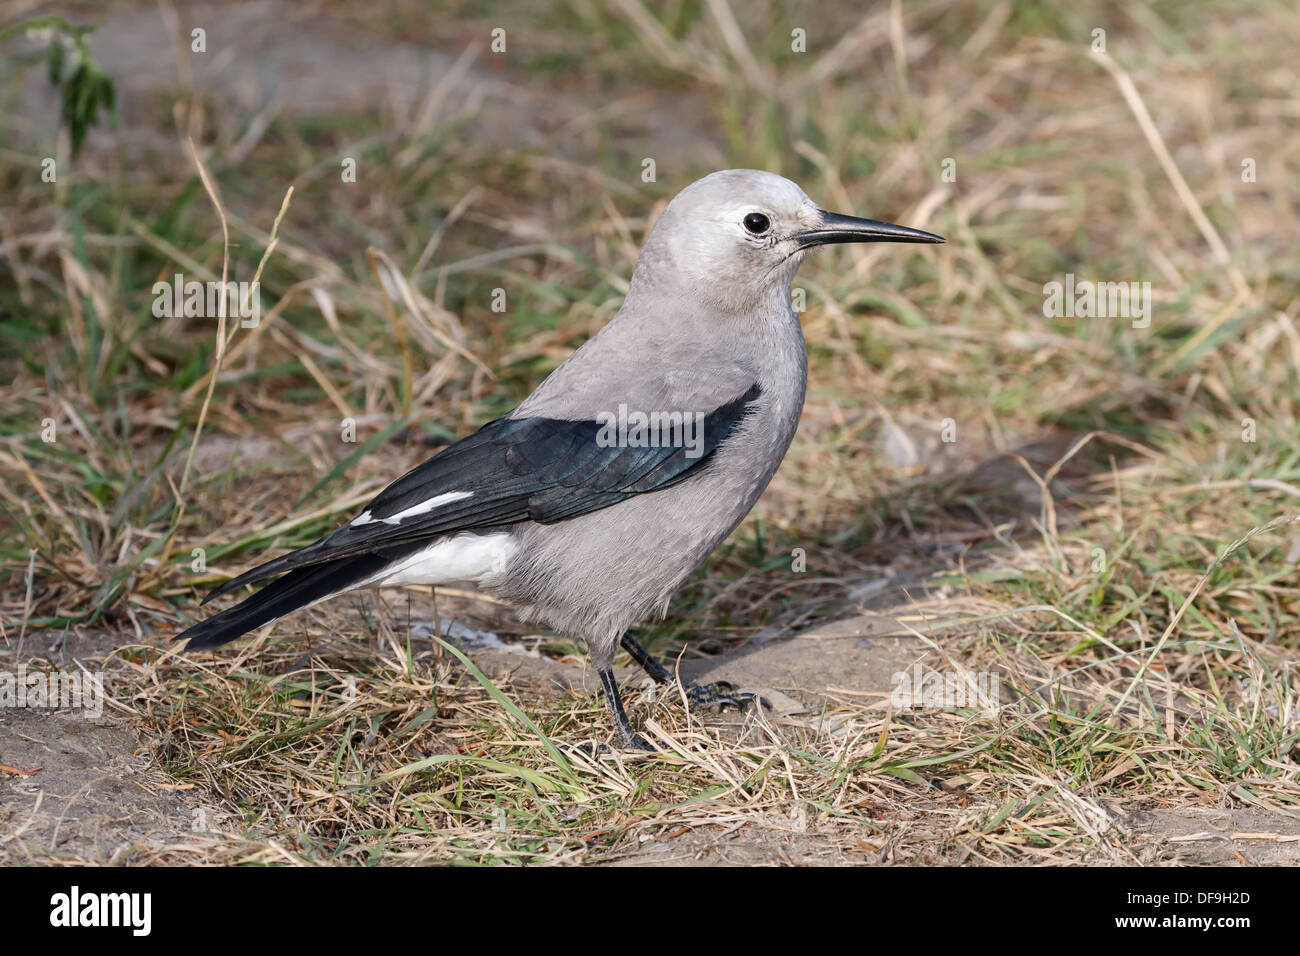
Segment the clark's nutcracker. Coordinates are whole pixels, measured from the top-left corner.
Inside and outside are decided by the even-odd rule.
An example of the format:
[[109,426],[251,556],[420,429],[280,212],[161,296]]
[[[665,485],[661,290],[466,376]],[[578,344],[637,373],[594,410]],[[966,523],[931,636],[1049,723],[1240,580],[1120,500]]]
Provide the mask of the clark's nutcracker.
[[[215,647],[297,609],[358,588],[468,583],[517,607],[523,616],[585,640],[607,697],[618,743],[627,748],[650,749],[628,724],[611,667],[620,644],[659,683],[673,676],[630,636],[627,629],[654,612],[663,615],[674,592],[746,516],[780,465],[800,421],[806,386],[805,342],[791,299],[791,281],[808,248],[829,243],[868,242],[942,243],[944,238],[911,228],[823,211],[794,182],[764,171],[728,170],[711,174],[686,187],[671,201],[644,243],[622,308],[610,322],[554,371],[514,411],[450,446],[385,488],[351,523],[299,550],[249,570],[214,590],[203,602],[265,578],[278,579],[239,604],[185,630],[189,650]],[[754,699],[723,683],[688,688],[690,702],[736,705]]]

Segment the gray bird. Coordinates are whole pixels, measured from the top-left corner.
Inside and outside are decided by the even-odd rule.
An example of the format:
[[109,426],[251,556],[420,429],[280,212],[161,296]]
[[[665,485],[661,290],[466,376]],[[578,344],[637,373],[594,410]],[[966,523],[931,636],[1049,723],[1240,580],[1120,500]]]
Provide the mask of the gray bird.
[[[264,578],[278,578],[250,598],[177,634],[189,650],[218,646],[281,616],[351,590],[375,587],[470,584],[515,606],[523,616],[585,640],[609,703],[617,741],[625,748],[650,749],[629,724],[611,668],[620,644],[660,684],[673,676],[628,634],[628,629],[652,613],[663,615],[674,592],[746,516],[775,473],[793,438],[804,402],[807,372],[804,338],[791,299],[791,281],[808,249],[828,243],[873,242],[942,243],[944,238],[916,229],[823,211],[795,183],[769,172],[726,169],[685,187],[669,204],[644,243],[623,306],[612,320],[554,371],[515,410],[446,448],[387,487],[353,521],[310,545],[254,568],[217,588],[203,602]],[[692,704],[742,705],[754,699],[721,682],[686,690]]]

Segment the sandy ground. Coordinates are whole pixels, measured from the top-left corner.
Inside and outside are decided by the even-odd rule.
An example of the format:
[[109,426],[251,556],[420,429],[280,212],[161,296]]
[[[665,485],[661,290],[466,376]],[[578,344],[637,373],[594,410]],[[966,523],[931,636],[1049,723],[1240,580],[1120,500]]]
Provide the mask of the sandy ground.
[[[101,863],[129,862],[168,845],[193,839],[206,822],[204,804],[193,794],[184,794],[160,767],[155,755],[159,741],[146,739],[107,701],[98,719],[79,709],[0,708],[0,762],[8,772],[0,772],[0,861],[35,863],[69,859]],[[59,647],[60,633],[42,632],[26,636],[23,658],[44,657],[74,674],[79,666],[98,672],[119,641],[102,632],[72,639],[66,649]],[[0,659],[0,668],[15,673],[16,641]],[[110,665],[104,677],[105,686],[111,689],[114,673]]]

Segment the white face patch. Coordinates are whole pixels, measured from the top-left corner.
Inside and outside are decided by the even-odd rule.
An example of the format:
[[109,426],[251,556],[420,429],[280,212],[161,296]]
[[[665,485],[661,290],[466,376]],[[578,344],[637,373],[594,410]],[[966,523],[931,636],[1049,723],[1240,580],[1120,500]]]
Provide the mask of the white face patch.
[[407,519],[426,513],[445,504],[471,497],[474,493],[468,492],[448,492],[428,499],[393,515],[380,519],[374,518],[368,509],[349,523],[355,527],[377,522],[396,525]]

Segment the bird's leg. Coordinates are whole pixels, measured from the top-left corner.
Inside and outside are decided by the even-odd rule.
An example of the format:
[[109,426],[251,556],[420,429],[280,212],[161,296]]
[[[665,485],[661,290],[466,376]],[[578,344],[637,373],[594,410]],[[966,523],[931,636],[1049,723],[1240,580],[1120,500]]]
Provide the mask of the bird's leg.
[[619,745],[625,749],[654,752],[654,748],[634,732],[624,709],[612,668],[606,667],[597,670],[607,698]]
[[643,668],[656,684],[668,684],[674,680],[673,674],[669,671],[652,655],[632,637],[630,632],[625,632],[622,636],[620,641],[621,645],[629,654],[637,664]]
[[[736,692],[735,686],[725,680],[699,686],[689,681],[684,684],[687,699],[692,706],[716,706],[722,709],[731,706],[741,710],[746,704],[756,702],[770,708],[770,704],[762,698],[750,693]],[[631,636],[630,632],[624,632],[620,644],[658,685],[673,683],[674,676]]]

